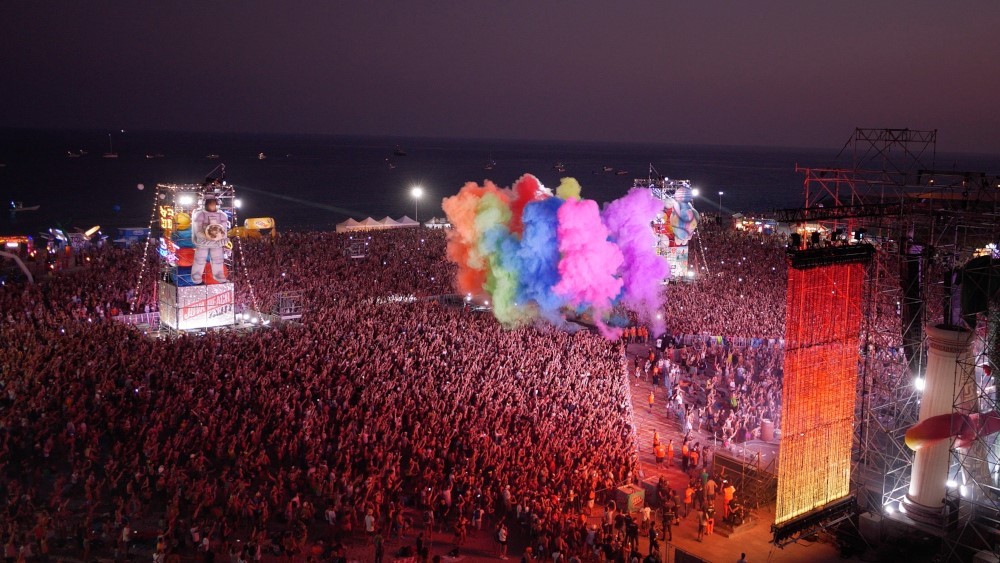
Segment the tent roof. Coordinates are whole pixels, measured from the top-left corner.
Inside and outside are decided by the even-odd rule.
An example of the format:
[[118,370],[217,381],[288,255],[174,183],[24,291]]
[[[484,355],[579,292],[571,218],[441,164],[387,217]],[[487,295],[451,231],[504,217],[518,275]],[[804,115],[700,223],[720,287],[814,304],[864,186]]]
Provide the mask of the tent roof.
[[404,216],[397,221],[399,224],[404,225],[414,225],[419,224],[418,222],[404,215]]
[[370,217],[368,217],[359,223],[359,225],[364,226],[378,226],[382,224]]
[[387,216],[382,219],[378,221],[379,224],[387,226],[395,226],[400,224],[390,217]]

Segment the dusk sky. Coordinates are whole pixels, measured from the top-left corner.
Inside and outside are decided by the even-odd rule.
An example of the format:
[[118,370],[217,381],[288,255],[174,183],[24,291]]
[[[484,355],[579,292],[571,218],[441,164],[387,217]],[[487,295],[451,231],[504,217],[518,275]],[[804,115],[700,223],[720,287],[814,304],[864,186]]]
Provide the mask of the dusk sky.
[[939,129],[938,150],[1000,153],[1000,3],[995,1],[679,2],[493,2],[449,2],[5,2],[0,9],[0,127],[126,129],[298,133],[784,146],[839,146],[855,126]]

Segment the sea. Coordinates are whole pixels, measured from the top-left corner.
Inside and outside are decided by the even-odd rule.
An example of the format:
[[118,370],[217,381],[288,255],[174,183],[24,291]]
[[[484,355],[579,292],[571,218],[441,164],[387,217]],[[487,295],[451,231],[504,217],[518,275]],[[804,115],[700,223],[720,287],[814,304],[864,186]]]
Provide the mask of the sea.
[[[119,158],[102,158],[109,149],[108,131],[0,130],[0,192],[6,208],[14,201],[39,210],[0,214],[0,234],[35,235],[52,227],[70,231],[100,225],[103,232],[114,236],[116,228],[149,226],[156,183],[199,183],[209,176],[219,176],[218,166],[224,163],[227,181],[235,186],[242,204],[241,217],[274,217],[279,230],[329,230],[349,216],[355,219],[410,216],[422,221],[443,215],[440,202],[467,183],[488,180],[505,187],[527,172],[536,175],[546,186],[555,187],[563,176],[575,177],[583,187],[583,196],[603,203],[624,195],[638,178],[648,178],[651,165],[661,176],[690,180],[700,193],[695,208],[709,212],[765,213],[781,208],[800,207],[803,202],[803,175],[794,169],[799,166],[844,166],[845,153],[839,148],[790,148],[525,141],[178,132],[112,131],[110,140]],[[937,153],[934,164],[939,169],[1000,172],[1000,156]],[[415,201],[410,195],[412,187],[421,186],[425,196]],[[83,151],[77,159],[66,155]],[[394,155],[396,148],[407,154]]]

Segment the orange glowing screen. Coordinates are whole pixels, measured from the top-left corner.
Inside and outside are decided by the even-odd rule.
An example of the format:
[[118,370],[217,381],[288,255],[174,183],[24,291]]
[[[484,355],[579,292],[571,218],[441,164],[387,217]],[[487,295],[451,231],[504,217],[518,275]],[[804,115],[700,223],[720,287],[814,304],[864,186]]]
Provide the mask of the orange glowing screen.
[[780,524],[849,494],[851,461],[852,436],[858,369],[864,265],[860,263],[847,263],[800,269],[790,268],[787,295],[784,373],[782,397],[782,433],[778,475],[778,486],[775,524]]

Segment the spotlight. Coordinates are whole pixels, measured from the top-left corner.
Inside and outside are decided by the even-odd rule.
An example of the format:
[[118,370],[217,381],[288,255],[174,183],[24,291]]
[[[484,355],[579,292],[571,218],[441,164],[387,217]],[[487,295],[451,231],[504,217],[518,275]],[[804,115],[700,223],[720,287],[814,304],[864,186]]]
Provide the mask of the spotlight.
[[953,479],[948,479],[946,482],[946,487],[954,489],[957,485],[956,481],[952,480]]
[[194,203],[194,197],[190,194],[181,194],[178,198],[178,203],[182,205],[190,205]]
[[242,203],[241,199],[237,198],[236,197],[233,201],[233,204],[235,208],[241,208],[242,204]]
[[920,377],[914,378],[914,388],[918,391],[923,392],[926,386],[926,382],[924,378]]
[[699,197],[700,195],[700,190],[697,188],[693,188],[691,193],[693,197]]

